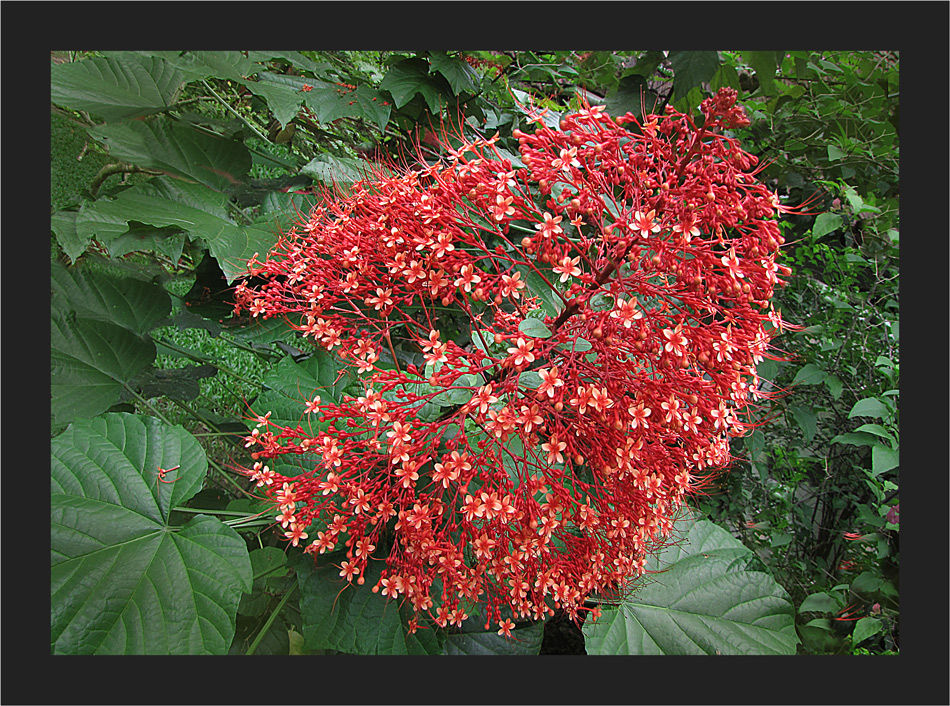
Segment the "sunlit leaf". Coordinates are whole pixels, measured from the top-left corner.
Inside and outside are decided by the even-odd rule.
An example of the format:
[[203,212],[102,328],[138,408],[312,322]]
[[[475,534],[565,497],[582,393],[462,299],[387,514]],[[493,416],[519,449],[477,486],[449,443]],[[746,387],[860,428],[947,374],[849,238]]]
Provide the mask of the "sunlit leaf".
[[[233,637],[236,611],[241,591],[251,589],[251,567],[244,540],[217,519],[200,514],[180,528],[169,525],[169,510],[199,492],[208,463],[198,441],[181,427],[170,427],[152,418],[112,413],[92,420],[76,422],[51,443],[51,644],[56,654],[226,654]],[[159,468],[172,470],[165,484],[159,481]]]

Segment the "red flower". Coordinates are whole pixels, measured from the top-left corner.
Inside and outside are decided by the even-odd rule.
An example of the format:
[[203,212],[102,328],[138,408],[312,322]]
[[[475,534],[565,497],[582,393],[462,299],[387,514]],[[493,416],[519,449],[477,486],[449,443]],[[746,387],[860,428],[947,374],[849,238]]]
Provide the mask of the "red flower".
[[[747,416],[756,391],[755,365],[784,324],[769,304],[776,278],[780,231],[772,219],[780,210],[771,193],[754,179],[755,158],[743,152],[727,130],[748,121],[728,88],[703,103],[703,128],[677,112],[643,118],[642,131],[628,131],[631,113],[614,120],[598,107],[585,107],[552,128],[536,115],[534,133],[514,132],[524,167],[514,167],[492,137],[445,145],[445,162],[376,175],[342,195],[332,192],[260,262],[256,257],[247,268],[263,284],[240,283],[235,292],[236,309],[266,318],[283,317],[359,376],[359,384],[337,399],[310,397],[298,425],[280,426],[265,415],[246,441],[259,459],[301,454],[307,465],[291,479],[258,464],[247,475],[276,506],[295,546],[313,523],[324,528],[306,550],[316,559],[341,546],[341,576],[361,583],[370,558],[386,560],[386,572],[374,589],[411,605],[413,625],[460,625],[475,602],[506,636],[518,619],[541,619],[556,605],[578,617],[589,594],[622,591],[644,570],[646,556],[668,540],[676,511],[703,476],[729,464],[729,439],[750,432]],[[527,336],[520,328],[526,320],[542,318],[546,337]],[[421,355],[426,373],[402,361]]]

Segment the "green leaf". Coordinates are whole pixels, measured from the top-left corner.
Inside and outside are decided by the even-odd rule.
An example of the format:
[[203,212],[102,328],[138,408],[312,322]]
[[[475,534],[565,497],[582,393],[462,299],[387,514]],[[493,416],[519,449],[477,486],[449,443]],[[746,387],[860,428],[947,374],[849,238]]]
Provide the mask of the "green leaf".
[[51,229],[64,253],[70,258],[70,262],[74,263],[87,249],[91,240],[91,236],[80,236],[77,230],[76,223],[79,212],[73,211],[57,211],[51,217]]
[[683,541],[666,548],[659,556],[648,561],[648,570],[657,572],[617,608],[605,608],[599,621],[585,623],[583,629],[588,654],[794,654],[798,640],[794,624],[794,610],[785,591],[769,575],[744,569],[752,553],[726,531],[706,520],[687,524]]
[[884,427],[878,424],[864,424],[853,430],[856,432],[865,432],[873,434],[888,441],[893,445],[896,441],[894,435]]
[[840,601],[830,594],[826,592],[819,592],[807,596],[799,607],[798,612],[801,613],[807,612],[830,613],[838,610],[840,606]]
[[841,394],[843,391],[843,382],[836,376],[832,374],[827,374],[824,380],[825,385],[828,387],[830,393],[835,400],[840,399]]
[[161,58],[138,56],[124,53],[106,58],[96,57],[70,63],[54,64],[51,68],[51,101],[74,110],[86,111],[108,122],[127,118],[147,115],[164,110],[170,106],[184,81],[183,74]]
[[99,272],[78,268],[69,269],[54,261],[51,266],[51,286],[54,303],[63,311],[74,311],[79,318],[113,323],[141,336],[153,328],[171,312],[171,300],[166,291],[159,285],[125,277],[114,277]]
[[818,238],[836,230],[841,227],[843,220],[840,215],[832,213],[823,213],[818,215],[812,228],[812,233],[813,237]]
[[875,477],[899,466],[899,451],[880,444],[876,444],[872,446],[872,475]]
[[429,72],[429,63],[419,58],[408,58],[397,62],[390,69],[379,85],[379,89],[387,91],[392,95],[396,107],[401,108],[412,100],[416,94],[422,95],[431,113],[435,114],[439,113],[443,81],[437,81]]
[[827,152],[829,161],[838,161],[845,158],[846,154],[837,147],[833,145],[827,145]]
[[246,57],[239,51],[219,51],[188,51],[175,61],[178,66],[187,65],[189,70],[195,75],[200,74],[204,77],[212,77],[236,81],[242,81],[245,77],[253,72],[253,65],[250,59]]
[[[265,377],[263,383],[265,390],[254,403],[255,412],[262,415],[270,410],[274,419],[298,424],[303,416],[305,402],[312,399],[316,395],[327,401],[340,402],[343,391],[352,381],[352,377],[344,375],[338,379],[339,371],[344,366],[327,352],[319,350],[303,361],[295,362],[291,356],[281,359]],[[312,418],[311,423],[316,424],[316,420]]]
[[297,68],[309,72],[313,73],[319,70],[319,67],[311,60],[299,52],[295,51],[248,51],[248,59],[259,64],[263,64],[273,59],[278,59],[286,61]]
[[140,371],[154,361],[156,352],[153,343],[112,322],[77,319],[71,313],[53,310],[51,318],[51,413],[55,423],[64,424],[81,417],[90,417],[100,414],[117,402],[124,387]]
[[323,153],[318,155],[300,169],[300,173],[327,185],[340,184],[352,184],[368,177],[371,169],[368,163],[359,159],[344,157],[337,157],[328,153]]
[[250,153],[241,142],[206,133],[164,117],[126,122],[88,129],[90,135],[104,144],[112,157],[146,168],[162,171],[170,175],[202,184],[216,191],[224,192],[232,185],[241,183],[251,166]]
[[549,338],[553,333],[546,327],[540,319],[528,318],[522,321],[519,325],[519,332],[535,338]]
[[879,619],[868,617],[864,617],[856,622],[852,636],[852,646],[856,646],[865,640],[881,631],[883,624]]
[[443,51],[434,51],[429,53],[429,60],[430,64],[429,73],[439,73],[447,80],[455,96],[464,93],[475,93],[477,89],[477,83],[478,75],[468,63],[456,57],[450,57]]
[[795,421],[805,434],[805,438],[806,444],[813,439],[817,429],[817,418],[814,412],[810,409],[797,406],[789,409]]
[[532,370],[522,372],[519,376],[519,386],[531,389],[537,389],[541,384],[541,378],[538,372]]
[[891,410],[887,405],[877,398],[863,398],[854,405],[849,413],[849,419],[859,416],[875,418],[888,418],[891,414]]
[[676,101],[685,97],[691,89],[709,81],[715,76],[720,64],[719,56],[717,51],[670,51],[668,57],[674,71],[674,93]]
[[279,122],[282,128],[286,127],[298,114],[304,101],[304,94],[292,88],[276,84],[259,81],[244,81],[243,84],[256,95],[263,97],[275,119]]
[[355,93],[350,94],[350,98],[355,96],[355,102],[359,109],[356,116],[360,117],[373,123],[382,130],[388,124],[391,113],[391,107],[383,94],[371,86],[363,84],[358,86]]
[[864,571],[853,579],[850,586],[851,590],[857,593],[872,594],[880,589],[884,583],[881,577],[870,571]]
[[646,78],[635,74],[621,78],[616,89],[607,96],[605,103],[606,112],[612,116],[622,116],[629,112],[639,118],[643,118],[643,110],[645,106],[648,112],[652,110],[657,100],[657,94],[649,89]]
[[768,51],[747,51],[741,53],[743,58],[754,70],[759,83],[760,91],[763,94],[768,95],[773,93],[773,83],[778,61],[784,52]]
[[837,443],[848,444],[858,446],[871,446],[877,444],[877,439],[875,436],[865,432],[848,432],[836,436],[832,439],[832,443]]
[[530,267],[519,267],[515,268],[522,274],[521,279],[526,282],[526,287],[531,296],[537,297],[545,314],[549,316],[556,316],[564,307],[560,296],[551,286],[552,278],[550,269],[542,266],[538,263],[534,263],[536,268],[545,275],[543,276]]
[[160,228],[172,226],[202,240],[217,261],[229,283],[246,272],[246,262],[256,253],[267,253],[279,237],[269,224],[238,225],[225,215],[224,205],[228,197],[199,185],[179,184],[163,179],[155,179],[124,191],[115,200],[101,200],[84,205],[77,220],[77,230],[84,234],[93,235],[111,249],[119,236],[128,231],[128,226],[133,220]]
[[[199,443],[180,426],[170,427],[152,418],[126,414],[108,414],[92,420],[76,422],[51,442],[51,644],[55,654],[226,654],[233,637],[236,611],[241,592],[251,589],[251,568],[244,540],[217,519],[198,514],[181,529],[169,524],[170,509],[186,501],[200,490],[208,465]],[[157,470],[177,467],[166,479],[174,482],[159,483]]]
[[339,576],[339,571],[330,559],[321,560],[321,566],[316,566],[308,557],[298,563],[297,574],[301,593],[300,604],[303,636],[308,649],[330,649],[352,654],[375,655],[440,654],[442,649],[440,636],[431,629],[421,629],[411,635],[408,630],[408,621],[403,616],[399,601],[389,599],[371,589],[379,580],[383,562],[370,561],[365,573],[366,584],[362,586],[347,582]]
[[826,373],[814,364],[805,364],[798,372],[792,382],[792,385],[810,385],[819,384],[825,380]]
[[488,632],[464,632],[450,634],[446,636],[443,650],[445,655],[537,655],[540,650],[543,638],[544,622],[536,622],[527,627],[511,630],[512,638],[498,635],[496,631]]

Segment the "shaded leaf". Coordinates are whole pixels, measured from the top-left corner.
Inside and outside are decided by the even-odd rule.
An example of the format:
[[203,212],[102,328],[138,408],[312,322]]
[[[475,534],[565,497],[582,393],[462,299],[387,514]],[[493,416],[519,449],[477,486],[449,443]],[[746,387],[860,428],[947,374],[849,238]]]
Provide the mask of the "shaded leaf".
[[78,232],[76,225],[78,211],[57,211],[51,217],[51,230],[55,235],[58,243],[63,251],[70,259],[74,263],[79,256],[85,252],[91,240],[89,235],[81,236]]
[[658,98],[657,94],[649,89],[646,78],[637,73],[621,78],[616,89],[607,96],[605,104],[607,113],[613,116],[622,116],[629,112],[639,118],[643,118],[643,108],[645,107],[648,113],[654,109]]
[[51,285],[55,305],[63,311],[74,311],[79,318],[113,323],[141,336],[161,322],[171,310],[171,300],[166,291],[158,285],[130,278],[121,278],[79,268],[68,269],[55,261],[51,266]]
[[443,649],[444,655],[538,655],[542,644],[544,628],[544,622],[537,622],[529,626],[512,630],[512,637],[508,638],[504,636],[498,635],[496,631],[484,632],[465,632],[448,634],[445,638]]
[[302,419],[305,402],[319,394],[323,400],[339,402],[344,389],[349,385],[352,379],[348,374],[339,375],[342,364],[334,359],[330,353],[320,350],[304,360],[296,363],[291,356],[284,357],[265,377],[263,381],[265,389],[254,404],[255,413],[262,414],[271,411],[274,419],[290,422],[296,425]]
[[200,379],[216,376],[217,368],[210,365],[188,365],[184,368],[165,370],[150,367],[135,377],[129,384],[144,398],[148,399],[159,396],[166,396],[171,399],[181,401],[189,401],[197,398],[200,393]]
[[439,81],[429,73],[429,64],[425,60],[417,58],[408,58],[397,62],[390,69],[379,85],[379,89],[388,91],[392,95],[396,108],[401,108],[411,101],[417,94],[422,95],[430,111],[434,114],[439,112],[443,86],[447,87],[445,80]]
[[111,322],[75,318],[67,313],[53,311],[51,321],[51,411],[53,419],[60,424],[82,417],[93,417],[105,411],[117,402],[125,384],[156,358],[154,344]]
[[250,153],[241,142],[206,133],[164,117],[126,122],[88,129],[90,135],[104,144],[112,157],[146,168],[162,171],[170,175],[197,182],[217,191],[225,192],[230,186],[241,182],[251,167]]
[[304,94],[290,87],[261,81],[244,81],[243,84],[256,95],[262,97],[266,102],[275,119],[279,122],[282,128],[286,127],[298,114],[304,101]]
[[674,94],[677,101],[686,97],[690,90],[712,80],[718,70],[720,62],[718,51],[670,51],[668,57],[674,71]]
[[300,608],[303,622],[302,631],[307,649],[330,649],[352,654],[371,655],[441,654],[440,635],[430,629],[421,629],[411,635],[398,601],[388,599],[380,593],[373,593],[371,587],[378,582],[383,562],[370,561],[365,573],[366,583],[362,586],[347,582],[339,576],[339,569],[329,560],[321,560],[321,566],[315,566],[308,556],[297,565],[298,583],[301,591]]
[[428,59],[430,64],[429,73],[439,73],[446,79],[455,95],[463,93],[474,93],[477,89],[478,74],[468,63],[457,57],[449,57],[445,52],[435,51],[429,53]]

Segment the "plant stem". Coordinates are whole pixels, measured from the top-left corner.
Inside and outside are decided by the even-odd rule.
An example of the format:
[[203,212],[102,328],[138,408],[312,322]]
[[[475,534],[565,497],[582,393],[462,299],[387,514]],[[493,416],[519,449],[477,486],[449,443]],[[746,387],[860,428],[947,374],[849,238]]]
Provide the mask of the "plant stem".
[[266,144],[270,144],[270,140],[264,135],[251,123],[218,95],[206,80],[202,78],[202,83],[217,101],[223,105],[227,110],[233,114],[253,132],[260,139]]
[[159,410],[133,390],[127,383],[123,383],[123,385],[128,392],[141,404],[147,408],[157,417],[170,426],[174,426]]
[[286,603],[298,587],[295,583],[283,596],[280,601],[251,644],[245,654],[249,656],[254,654],[261,641]]

